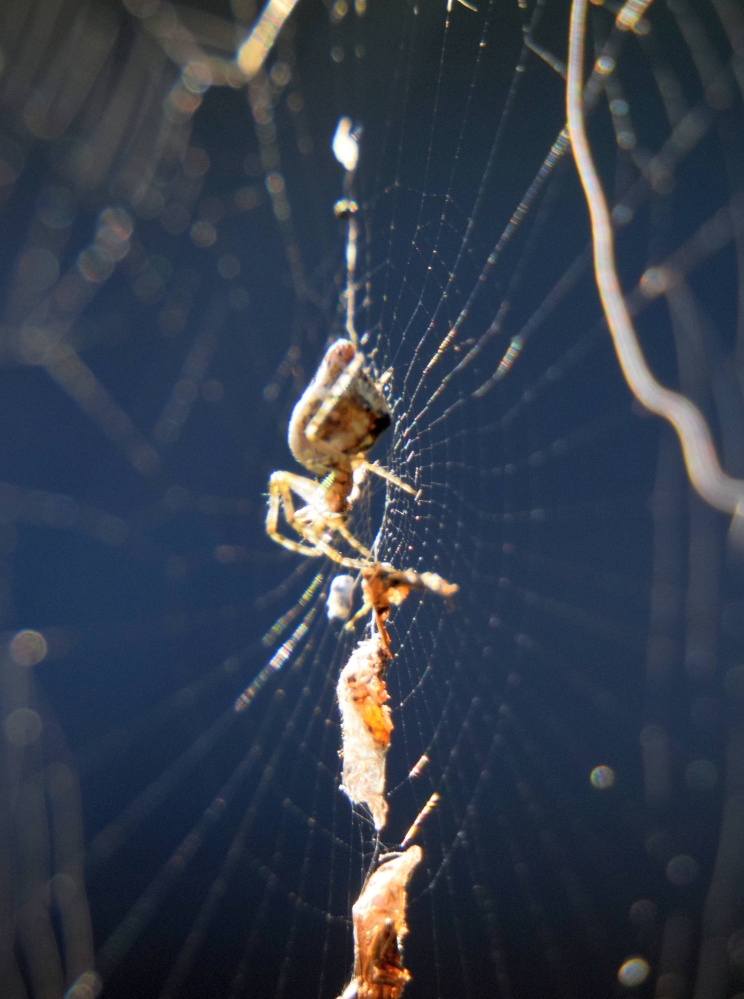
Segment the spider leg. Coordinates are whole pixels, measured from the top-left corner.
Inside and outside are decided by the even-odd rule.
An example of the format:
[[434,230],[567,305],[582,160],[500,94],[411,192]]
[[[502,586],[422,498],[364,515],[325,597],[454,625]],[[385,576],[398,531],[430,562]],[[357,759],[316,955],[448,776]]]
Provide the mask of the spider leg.
[[313,554],[321,553],[325,555],[335,563],[349,569],[358,569],[368,568],[375,563],[367,559],[350,558],[342,555],[337,551],[322,538],[319,538],[316,542],[317,551]]
[[371,604],[365,601],[362,606],[344,625],[343,630],[348,631],[352,630],[356,623],[360,619],[371,610]]
[[345,623],[343,631],[352,630],[358,620],[371,611],[374,617],[376,627],[384,649],[387,653],[391,653],[389,634],[379,613],[366,599],[362,606],[350,620]]
[[387,630],[382,616],[377,608],[372,607],[372,611],[376,627],[385,652],[391,655],[391,650],[389,634]]
[[343,524],[339,523],[334,525],[334,528],[346,541],[349,545],[355,549],[366,558],[372,561],[374,557],[372,553],[364,546],[354,538],[354,537]]
[[[269,498],[266,522],[266,532],[270,538],[289,550],[315,558],[322,554],[343,567],[354,569],[368,568],[373,562],[372,554],[357,541],[345,527],[341,515],[325,510],[319,500],[319,492],[323,495],[324,485],[290,472],[280,471],[272,473],[269,482]],[[337,531],[348,543],[365,557],[361,559],[342,556],[325,538]],[[298,533],[304,542],[296,541],[280,533],[278,526],[280,509],[287,525]],[[302,511],[296,511],[292,499],[292,491],[308,504]],[[302,519],[302,512],[309,510],[313,512],[309,520]]]
[[376,463],[370,463],[363,459],[357,465],[358,468],[362,468],[395,485],[402,490],[414,496],[418,492],[391,472]]
[[[318,556],[322,553],[315,545],[303,544],[281,534],[278,529],[278,522],[280,507],[287,525],[297,531],[300,536],[308,540],[302,524],[295,518],[295,510],[291,495],[292,489],[304,499],[304,486],[308,485],[315,488],[315,484],[309,480],[291,473],[278,471],[272,474],[269,481],[269,499],[266,520],[266,532],[271,539],[291,551],[308,556]],[[303,492],[298,489],[298,480],[302,482]]]

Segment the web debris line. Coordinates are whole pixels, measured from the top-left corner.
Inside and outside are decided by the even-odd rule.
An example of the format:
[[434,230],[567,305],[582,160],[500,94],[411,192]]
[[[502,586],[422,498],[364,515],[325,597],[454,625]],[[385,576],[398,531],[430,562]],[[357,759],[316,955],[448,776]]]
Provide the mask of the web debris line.
[[314,578],[300,597],[296,604],[276,620],[269,630],[261,637],[261,644],[266,648],[273,646],[288,626],[311,601],[315,594],[319,585],[323,582],[324,572],[318,572]]
[[[480,287],[487,279],[491,271],[498,261],[504,249],[530,210],[534,202],[556,166],[569,147],[567,129],[562,129],[525,194],[510,218],[497,243],[487,259],[465,309],[469,309]],[[449,372],[445,375],[422,409],[411,421],[411,426],[415,426],[436,400],[440,397],[454,377],[475,359],[487,342],[501,330],[504,318],[509,308],[509,300],[504,298],[493,321],[464,358]],[[428,363],[425,374],[439,361],[453,341],[467,312],[458,319]]]
[[[505,124],[516,96],[521,75],[518,69],[514,74],[508,95],[491,146],[475,200],[453,264],[449,269],[447,281],[429,321],[425,334],[414,349],[414,357],[417,357],[429,332],[433,331],[440,311],[450,295],[460,263],[466,250],[470,244],[480,205],[483,199],[487,182],[491,174],[497,150],[500,149]],[[474,87],[480,70],[486,43],[487,34],[491,26],[491,13],[493,4],[489,4],[488,13],[482,27],[477,55],[464,106],[445,196],[445,206],[451,195],[456,168],[460,157],[473,98]],[[427,174],[434,138],[434,133],[445,55],[446,42],[449,36],[451,4],[450,0],[445,28],[445,44],[442,48],[437,83],[437,99],[433,109],[427,161]],[[430,266],[437,255],[446,218],[446,209],[440,215],[437,232],[429,259]],[[413,323],[420,307],[424,288],[418,302],[405,325],[404,336]],[[419,206],[419,215],[412,243],[412,249],[415,242],[415,236],[420,230],[420,223],[424,202],[423,196]],[[411,364],[404,378],[403,387],[405,392],[409,373],[414,368]],[[423,375],[411,395],[412,400],[419,390]],[[539,4],[533,16],[537,20]]]
[[[438,792],[434,792],[428,799],[423,808],[410,827],[401,842],[401,849],[407,846],[418,832],[421,826],[429,814],[436,806],[440,800],[440,796]],[[421,768],[426,764],[420,762],[415,766]],[[425,756],[421,758],[427,762],[429,758]],[[417,773],[412,775],[416,777],[421,770],[420,768]]]
[[[698,408],[685,396],[659,385],[649,370],[639,344],[621,291],[615,266],[612,228],[606,202],[590,151],[585,129],[582,101],[583,51],[587,0],[572,0],[567,95],[568,128],[577,166],[591,216],[596,279],[604,311],[623,373],[632,392],[647,409],[665,418],[675,429],[679,438],[688,475],[693,486],[704,499],[719,510],[733,514],[738,524],[744,516],[744,481],[732,478],[722,471],[709,428]],[[629,0],[617,18],[618,26],[631,27],[649,4],[636,0]]]
[[[515,105],[527,65],[528,47],[525,43],[520,53],[489,152],[479,188],[460,245],[457,256],[451,268],[447,283],[431,319],[429,329],[433,327],[439,312],[454,282],[459,265],[470,242],[485,192],[487,182],[491,174],[496,156],[500,150],[507,125],[511,119],[511,111]],[[424,380],[432,368],[439,360],[456,335],[469,313],[494,264],[489,258],[465,304],[453,325],[435,352],[426,364],[412,395],[413,400],[420,390]],[[528,32],[536,30],[543,12],[544,3],[536,3]],[[465,117],[458,141],[458,148],[462,141],[462,133],[465,127]],[[422,342],[416,346],[415,355],[421,350]],[[413,420],[414,425],[422,413]],[[482,37],[485,38],[486,23]],[[479,48],[478,60],[482,53]]]
[[[679,280],[717,252],[731,240],[733,233],[730,206],[720,208],[681,246],[671,252],[664,261],[647,270],[641,277],[636,287],[625,296],[625,304],[631,317],[636,317],[649,307],[661,290],[654,287],[655,275],[671,273]],[[593,246],[590,238],[584,251],[576,257],[519,332],[512,339],[494,374],[470,394],[472,398],[481,398],[510,371],[527,342],[583,275],[592,257]],[[615,208],[627,208],[634,211],[642,201],[639,191],[648,187],[647,177],[641,176],[631,189],[623,195]],[[444,422],[457,409],[466,403],[466,398],[459,398],[430,424],[430,428]],[[607,328],[606,316],[586,334],[591,339]],[[654,160],[664,158],[664,151],[674,140],[669,140]],[[674,146],[678,156],[682,151],[677,142]],[[578,341],[571,350],[575,351],[582,341]]]
[[[261,777],[228,850],[174,963],[160,997],[166,999],[177,996],[179,987],[193,967],[198,953],[205,943],[205,930],[215,918],[216,911],[223,899],[225,886],[246,861],[255,875],[264,882],[264,903],[271,899],[273,873],[260,858],[248,849],[249,838],[262,814],[261,807],[275,779],[275,769],[287,750],[290,734],[295,731],[306,696],[297,700],[291,715],[284,725],[285,737],[277,743],[268,761],[263,759],[262,748],[267,734],[272,728],[272,712],[267,711],[250,749],[193,828],[100,951],[104,980],[112,969],[108,964],[113,954],[117,960],[116,948],[131,945],[150,919],[149,908],[164,900],[178,874],[179,866],[186,865],[200,848],[210,828],[221,820],[231,800],[252,774],[259,772]],[[346,925],[347,919],[316,908],[304,899],[301,892],[295,903],[292,931],[296,930],[297,913],[301,909],[314,910],[326,925],[336,922]],[[332,847],[352,850],[348,844],[331,834]],[[246,963],[255,939],[252,933],[246,947]],[[244,961],[236,971],[234,983],[238,982],[245,966]],[[226,716],[235,715],[228,711],[220,720],[227,721]],[[311,713],[309,725],[313,724],[315,715]],[[307,865],[310,850],[304,859]],[[324,725],[324,735],[329,729]]]
[[[96,968],[104,982],[109,978],[139,938],[188,866],[203,845],[211,829],[218,824],[230,802],[261,761],[261,745],[266,733],[270,728],[271,712],[266,712],[254,744],[219,790],[191,828],[96,953]],[[258,804],[265,794],[273,772],[270,766],[263,768],[261,780],[252,798],[252,803],[245,816],[245,830],[250,830],[258,816]],[[272,755],[272,761],[278,758],[285,743],[282,739]],[[219,723],[225,724],[231,712],[227,711],[213,727],[213,732]],[[298,715],[302,702],[301,697],[296,703],[292,717]]]
[[591,256],[591,244],[588,244],[586,251],[578,255],[566,270],[517,334],[513,336],[507,349],[493,374],[480,386],[472,392],[472,398],[481,398],[510,371],[531,335],[543,324],[558,305],[576,285],[587,269]]
[[[454,695],[452,689],[450,688],[445,699],[440,703],[438,711],[438,720],[429,719],[434,727],[422,754],[414,766],[397,785],[388,792],[388,800],[394,798],[396,794],[414,778],[421,777],[431,763],[435,748],[439,754],[445,722],[451,711],[454,701]],[[396,708],[396,712],[403,708],[422,686],[424,679],[431,674],[431,667],[427,667],[421,679]],[[439,755],[437,756],[437,766],[439,766]],[[419,719],[420,729],[424,728]]]
[[[280,671],[294,653],[309,631],[322,605],[319,598],[291,635],[239,696],[234,703],[234,712],[241,712],[247,708],[272,675]],[[306,594],[315,588],[318,578],[316,577]],[[308,601],[313,597],[311,592]]]
[[[486,262],[468,302],[426,367],[425,374],[437,363],[451,344],[468,313],[475,297],[515,231],[529,212],[534,202],[558,164],[570,147],[568,127],[564,126],[513,214]],[[515,274],[491,324],[463,358],[441,380],[421,411],[411,422],[414,426],[444,391],[454,377],[473,361],[488,342],[501,331],[510,306],[509,297],[527,264],[523,262]],[[584,94],[584,115],[593,109],[605,86],[607,70],[603,66],[613,64],[617,40],[609,37],[587,83]],[[521,333],[513,337],[493,376],[471,394],[473,398],[480,398],[508,373],[522,351],[527,337],[522,338]],[[526,37],[524,52],[532,51],[546,62],[560,75],[565,78],[565,71],[559,61],[554,60],[533,41],[530,35],[535,28],[532,24]],[[440,422],[466,402],[464,398],[455,401],[434,423]],[[546,298],[544,305],[550,300],[552,309],[557,301],[553,295],[562,293],[556,287]],[[557,284],[573,280],[567,271]],[[537,323],[534,315],[528,324],[531,333]],[[564,289],[563,295],[569,290],[570,285]],[[578,259],[573,266],[580,267]]]
[[[450,30],[452,0],[448,0],[444,29],[444,39],[440,52],[436,84],[434,93],[425,164],[421,184],[421,196],[419,200],[417,217],[404,269],[408,271],[417,246],[416,238],[421,231],[424,208],[427,199],[426,192],[429,182],[436,124],[442,95],[442,87]],[[457,161],[457,154],[461,148],[467,114],[465,114],[458,135],[453,167],[449,177],[447,195],[451,192],[454,167]],[[407,321],[403,336],[414,322],[422,305],[423,287],[417,303]],[[438,224],[437,234],[429,260],[430,264],[437,251],[440,241],[444,219],[442,215]],[[393,308],[393,316],[397,316],[405,286],[405,281],[400,288],[397,300]],[[482,56],[482,48],[479,48],[475,66],[472,77],[477,75]],[[446,289],[440,298],[440,305],[445,299],[454,278],[451,273]],[[399,163],[406,126],[402,125],[399,143]],[[411,365],[403,379],[403,394],[406,390],[408,375]],[[466,108],[470,105],[473,90],[469,90],[466,100]],[[490,21],[488,17],[483,28],[482,41]],[[429,322],[427,332],[432,328],[436,313]],[[465,232],[464,243],[468,240],[469,232]],[[418,344],[414,354],[417,354],[420,346]],[[396,177],[401,176],[398,169]],[[414,5],[414,13],[418,13]],[[400,120],[405,123],[405,117]]]

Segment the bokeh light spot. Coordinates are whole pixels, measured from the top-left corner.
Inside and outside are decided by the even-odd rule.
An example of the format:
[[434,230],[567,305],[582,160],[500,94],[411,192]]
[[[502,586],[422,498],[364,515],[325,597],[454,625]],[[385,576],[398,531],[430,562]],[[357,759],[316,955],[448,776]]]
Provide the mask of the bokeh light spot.
[[12,659],[17,665],[30,667],[36,665],[46,657],[48,649],[46,640],[40,632],[29,629],[18,632],[11,640],[9,644],[9,651]]
[[654,922],[657,917],[657,908],[655,903],[650,899],[639,899],[630,906],[629,913],[629,919],[634,925],[641,926],[648,925]]
[[185,88],[189,91],[196,94],[202,94],[212,85],[213,79],[209,64],[204,60],[199,59],[188,62],[182,71],[182,81]]
[[611,788],[615,782],[615,773],[611,767],[605,765],[601,765],[596,767],[591,771],[590,780],[593,786],[599,790],[605,790]]
[[287,103],[290,110],[295,113],[299,113],[304,107],[304,99],[298,91],[294,91],[287,97]]
[[684,887],[693,883],[697,878],[699,874],[699,864],[693,857],[685,854],[680,854],[670,859],[666,866],[666,876],[671,883],[678,887]]
[[191,238],[195,245],[202,248],[206,248],[215,242],[217,236],[215,228],[211,223],[204,221],[196,221],[191,228]]
[[78,268],[82,276],[90,283],[101,283],[107,280],[113,272],[114,266],[112,260],[97,247],[93,246],[82,251],[78,258]]
[[284,191],[285,185],[283,176],[277,172],[270,172],[266,177],[266,187],[270,194],[275,195]]
[[285,62],[279,59],[271,69],[269,75],[272,83],[276,86],[282,88],[288,84],[291,78],[291,67]]
[[242,186],[237,190],[234,196],[235,203],[238,209],[242,211],[249,211],[261,204],[264,199],[264,195],[262,189],[256,185]]
[[5,737],[10,744],[20,748],[28,747],[37,741],[42,731],[43,726],[41,718],[37,712],[28,708],[18,708],[10,713],[5,719],[4,724]]
[[633,988],[638,986],[644,982],[650,973],[650,968],[648,963],[643,957],[633,957],[626,960],[618,970],[617,976],[620,984],[627,988]]
[[240,263],[237,258],[232,254],[224,254],[219,258],[217,266],[220,276],[224,279],[231,279],[237,276],[240,272],[241,268]]
[[180,124],[184,118],[190,118],[198,109],[203,101],[201,95],[191,92],[179,83],[172,89],[164,106],[164,111],[175,124]]
[[65,999],[97,999],[103,988],[103,983],[99,976],[93,971],[85,971],[76,979],[65,994]]
[[210,158],[206,151],[198,147],[193,147],[188,150],[185,158],[184,167],[184,171],[186,175],[194,179],[202,178],[210,168]]

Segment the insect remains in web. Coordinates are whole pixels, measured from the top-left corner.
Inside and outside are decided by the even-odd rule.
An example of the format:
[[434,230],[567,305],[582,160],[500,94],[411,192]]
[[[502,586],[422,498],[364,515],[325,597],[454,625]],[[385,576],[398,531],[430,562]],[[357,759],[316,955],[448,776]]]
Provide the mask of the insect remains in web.
[[353,604],[353,597],[356,581],[353,576],[345,574],[335,576],[331,581],[327,599],[327,614],[328,620],[347,621],[350,617]]
[[339,999],[399,999],[411,976],[403,963],[403,941],[408,931],[406,920],[407,890],[409,879],[423,856],[421,848],[415,844],[401,854],[387,858],[383,857],[379,866],[369,878],[352,911],[354,935],[354,963],[353,978]]
[[379,832],[385,825],[388,807],[385,797],[385,766],[393,725],[390,709],[387,704],[389,697],[383,676],[391,657],[378,634],[373,634],[371,638],[360,642],[341,671],[337,685],[337,696],[341,718],[342,743],[341,754],[342,760],[341,789],[354,804],[367,806],[371,812],[375,828]]
[[[385,622],[392,606],[403,601],[411,589],[428,590],[450,600],[459,589],[433,573],[417,573],[412,570],[398,571],[387,565],[379,564],[361,570],[361,583],[364,599],[363,607],[345,626],[350,627],[360,615],[371,611],[371,636],[357,645],[340,674],[337,686],[337,698],[341,716],[342,746],[341,751],[342,763],[341,788],[354,805],[364,805],[370,810],[375,828],[378,833],[385,825],[388,807],[385,797],[385,763],[393,729],[392,715],[387,703],[389,699],[384,676],[393,654]],[[349,577],[341,577],[344,599],[343,612],[347,612],[350,600],[347,590]]]
[[453,599],[459,590],[459,586],[448,582],[436,573],[428,572],[419,573],[414,570],[397,570],[387,563],[380,563],[361,569],[361,587],[363,599],[362,608],[345,624],[345,629],[350,629],[360,617],[371,611],[373,616],[376,630],[387,653],[391,654],[390,638],[386,626],[386,622],[393,606],[401,604],[412,590],[425,591],[440,596],[451,606]]
[[[386,624],[392,608],[401,604],[412,590],[432,593],[443,598],[451,609],[460,586],[448,582],[436,573],[428,572],[419,573],[414,570],[397,570],[388,563],[375,563],[361,569],[357,578],[347,574],[338,575],[331,580],[326,603],[328,620],[344,621],[344,631],[350,631],[361,618],[371,611],[375,629],[387,654],[392,655],[390,639]],[[352,616],[354,592],[359,579],[363,602],[359,610]]]

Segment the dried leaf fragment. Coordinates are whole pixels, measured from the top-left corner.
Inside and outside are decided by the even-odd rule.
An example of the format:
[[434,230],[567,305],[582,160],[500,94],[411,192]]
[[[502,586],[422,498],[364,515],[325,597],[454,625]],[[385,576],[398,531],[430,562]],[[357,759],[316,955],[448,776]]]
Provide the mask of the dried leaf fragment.
[[354,977],[339,999],[399,999],[411,976],[403,963],[403,939],[407,933],[406,914],[407,887],[411,874],[423,857],[420,846],[412,846],[403,853],[383,862],[369,879],[365,888],[352,909],[355,950]]

